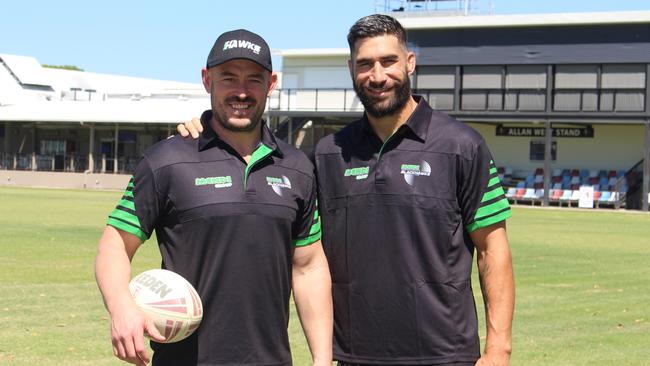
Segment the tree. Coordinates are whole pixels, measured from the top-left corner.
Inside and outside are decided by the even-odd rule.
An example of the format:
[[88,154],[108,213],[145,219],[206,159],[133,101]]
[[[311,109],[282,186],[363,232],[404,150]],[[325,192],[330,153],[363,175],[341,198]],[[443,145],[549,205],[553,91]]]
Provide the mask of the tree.
[[77,71],[84,71],[84,70],[76,66],[72,65],[50,65],[44,64],[41,66],[48,68],[61,69]]

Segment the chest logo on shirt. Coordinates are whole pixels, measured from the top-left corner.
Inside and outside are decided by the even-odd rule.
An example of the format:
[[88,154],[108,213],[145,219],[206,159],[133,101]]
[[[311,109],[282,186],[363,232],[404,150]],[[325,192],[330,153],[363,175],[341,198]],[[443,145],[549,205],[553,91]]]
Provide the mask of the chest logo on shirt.
[[401,171],[400,173],[403,175],[405,180],[409,185],[413,185],[416,176],[430,176],[431,172],[431,168],[428,162],[422,160],[420,165],[412,164],[402,164],[400,169]]
[[350,176],[355,177],[356,180],[366,179],[368,177],[369,169],[369,168],[370,167],[367,166],[363,167],[349,168],[345,170],[344,174],[345,178]]
[[231,176],[219,176],[215,177],[205,177],[195,178],[195,186],[214,185],[215,188],[228,188],[232,186],[232,180]]
[[291,189],[291,183],[289,179],[285,176],[283,174],[282,178],[272,177],[266,177],[267,184],[271,187],[276,194],[282,197],[283,195],[283,190],[286,189]]

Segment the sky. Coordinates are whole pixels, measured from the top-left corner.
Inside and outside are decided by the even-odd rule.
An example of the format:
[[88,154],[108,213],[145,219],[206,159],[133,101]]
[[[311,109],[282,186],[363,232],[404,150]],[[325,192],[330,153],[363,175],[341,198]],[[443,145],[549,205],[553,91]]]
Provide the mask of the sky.
[[[257,33],[266,39],[272,49],[345,48],[348,28],[360,17],[383,11],[384,0],[333,0],[329,1],[263,0],[236,1],[211,0],[160,1],[146,0],[116,0],[96,2],[91,0],[36,1],[32,0],[4,0],[0,8],[0,53],[35,57],[41,64],[60,65],[73,65],[91,72],[200,83],[200,71],[215,40],[223,32],[239,28],[245,28]],[[507,14],[650,10],[650,0],[543,0],[473,0],[475,10],[482,13]],[[274,68],[278,69],[279,60],[276,56]],[[391,5],[399,6],[400,1],[391,1]]]

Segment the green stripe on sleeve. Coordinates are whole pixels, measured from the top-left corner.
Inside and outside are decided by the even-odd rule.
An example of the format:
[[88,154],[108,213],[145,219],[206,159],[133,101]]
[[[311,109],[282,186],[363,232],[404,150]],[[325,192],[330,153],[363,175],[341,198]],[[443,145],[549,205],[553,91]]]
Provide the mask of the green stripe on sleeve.
[[492,187],[497,184],[500,184],[500,180],[498,176],[497,176],[493,178],[488,182],[488,188]]
[[495,167],[491,167],[489,170],[490,175],[491,174],[493,174],[497,173],[497,169]]
[[117,208],[113,210],[113,211],[110,215],[110,217],[114,217],[138,227],[141,227],[139,220],[135,215],[126,212]]
[[133,201],[125,200],[127,199],[122,199],[118,204],[118,206],[122,206],[124,207],[132,210],[135,211],[135,205]]
[[133,192],[134,188],[134,177],[132,177],[128,183],[123,196],[116,207],[108,217],[107,224],[137,237],[143,242],[147,240],[148,236],[144,232],[141,227],[140,221],[136,215],[125,210],[136,211]]
[[507,199],[503,197],[503,199],[491,204],[482,207],[477,210],[475,217],[475,221],[481,220],[481,219],[496,213],[497,212],[509,208],[509,204]]
[[295,247],[299,247],[308,245],[312,244],[317,241],[321,239],[321,234],[320,229],[318,232],[305,238],[294,240],[293,243]]
[[311,227],[309,234],[310,236],[321,231],[321,225],[320,220],[316,222],[315,222]]
[[498,185],[498,187],[491,191],[486,192],[483,197],[481,201],[481,203],[488,201],[505,194],[502,187]]
[[483,228],[505,220],[512,216],[512,210],[508,209],[496,215],[488,217],[483,220],[478,220],[469,225],[466,229],[470,233],[480,228]]
[[130,224],[110,216],[109,217],[106,224],[115,227],[115,228],[133,235],[139,238],[143,242],[147,240],[147,236],[141,229]]

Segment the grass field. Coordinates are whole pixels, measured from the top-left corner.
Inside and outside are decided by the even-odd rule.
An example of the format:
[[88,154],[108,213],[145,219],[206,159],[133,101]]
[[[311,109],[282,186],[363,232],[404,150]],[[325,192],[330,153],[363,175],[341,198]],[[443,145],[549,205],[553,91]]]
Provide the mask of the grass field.
[[[514,214],[508,225],[517,282],[517,301],[514,328],[512,365],[649,365],[650,356],[650,215],[620,212],[514,208]],[[106,192],[0,188],[0,365],[122,365],[112,354],[109,336],[110,323],[94,281],[93,264],[96,247],[107,214],[116,203],[122,192]],[[290,330],[295,366],[309,365],[310,357],[293,309]],[[134,273],[159,266],[160,260],[154,240],[144,245],[134,260]],[[477,296],[480,315],[483,308]]]

